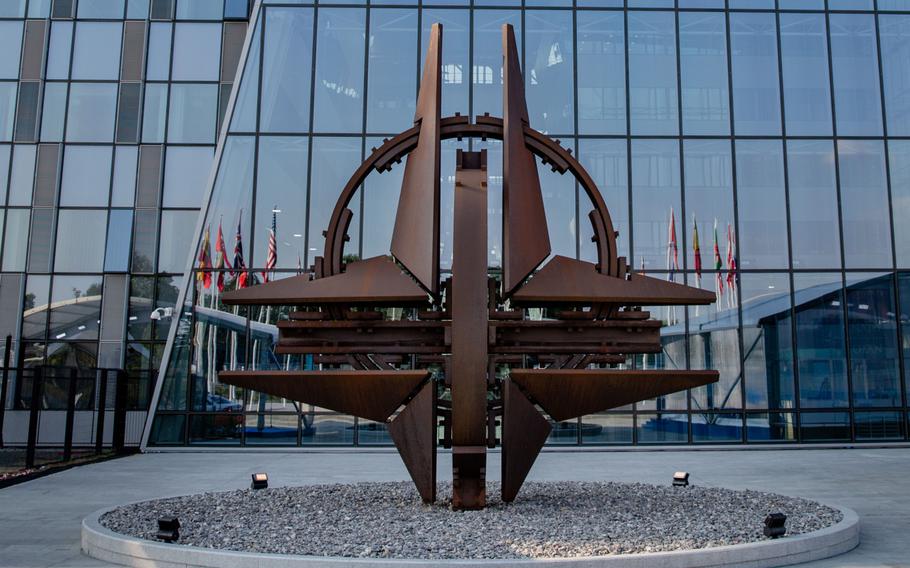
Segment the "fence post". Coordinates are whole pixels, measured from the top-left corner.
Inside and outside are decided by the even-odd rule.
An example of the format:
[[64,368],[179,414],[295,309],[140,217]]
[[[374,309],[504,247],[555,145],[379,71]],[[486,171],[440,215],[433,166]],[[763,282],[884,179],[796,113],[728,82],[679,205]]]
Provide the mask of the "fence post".
[[26,468],[33,468],[35,464],[35,459],[38,431],[39,410],[41,403],[43,374],[41,366],[39,366],[34,368],[30,406],[29,424],[26,459]]
[[125,379],[125,373],[121,370],[115,370],[116,379],[115,388],[115,407],[113,437],[112,443],[115,451],[119,453],[123,450],[125,442],[126,414],[127,383]]
[[75,399],[77,391],[77,368],[70,368],[67,402],[64,447],[64,453],[63,460],[68,461],[72,458],[72,453],[75,406]]
[[5,342],[5,348],[3,360],[3,364],[2,377],[0,385],[0,448],[4,448],[3,431],[5,416],[6,404],[9,380],[9,369],[12,345],[12,336],[7,334]]
[[96,435],[95,438],[95,450],[96,454],[100,454],[103,450],[104,432],[106,413],[107,381],[108,383],[108,369],[101,369],[101,375],[98,394]]

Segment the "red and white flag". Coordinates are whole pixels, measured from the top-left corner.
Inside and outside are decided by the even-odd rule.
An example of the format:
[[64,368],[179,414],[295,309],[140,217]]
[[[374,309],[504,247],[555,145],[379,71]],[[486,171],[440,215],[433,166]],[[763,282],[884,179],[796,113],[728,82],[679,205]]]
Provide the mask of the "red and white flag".
[[266,283],[269,281],[269,273],[274,270],[277,264],[277,214],[273,209],[273,216],[272,225],[269,231],[268,250],[265,266],[265,270],[263,272],[263,278]]

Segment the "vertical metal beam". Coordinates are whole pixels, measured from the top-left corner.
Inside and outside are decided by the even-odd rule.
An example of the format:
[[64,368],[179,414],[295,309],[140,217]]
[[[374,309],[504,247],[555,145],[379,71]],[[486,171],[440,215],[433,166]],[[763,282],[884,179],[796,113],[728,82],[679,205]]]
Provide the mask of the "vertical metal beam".
[[72,456],[72,450],[74,423],[75,401],[77,390],[77,367],[70,368],[66,411],[65,425],[63,461],[69,461]]
[[33,468],[35,464],[35,457],[37,441],[40,400],[42,393],[42,385],[43,377],[42,368],[39,366],[34,368],[34,372],[31,393],[28,434],[26,456],[26,468]]
[[2,383],[0,383],[0,448],[4,448],[3,435],[3,429],[5,418],[5,411],[9,380],[9,369],[11,356],[12,342],[12,335],[7,335],[5,341],[5,348],[3,358]]
[[487,329],[488,303],[487,272],[487,185],[486,152],[465,152],[458,149],[456,166],[454,226],[454,247],[458,251],[453,260],[452,274],[451,325],[451,378],[453,465],[453,507],[457,509],[484,508],[486,501],[485,482],[488,344]]
[[112,442],[113,449],[117,452],[123,451],[125,441],[126,415],[127,383],[125,371],[118,370],[114,372],[116,377],[115,392],[115,409]]
[[[95,450],[96,454],[100,454],[103,450],[104,432],[106,413],[107,381],[108,383],[108,369],[100,369],[100,376],[97,409],[96,438],[95,436]],[[150,415],[154,411],[154,407],[150,406],[149,411]]]

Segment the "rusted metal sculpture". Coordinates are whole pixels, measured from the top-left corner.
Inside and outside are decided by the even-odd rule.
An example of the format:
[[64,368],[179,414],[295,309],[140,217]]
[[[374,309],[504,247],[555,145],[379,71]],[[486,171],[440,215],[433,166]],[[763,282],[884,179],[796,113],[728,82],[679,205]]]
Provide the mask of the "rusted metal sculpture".
[[[485,507],[486,449],[502,445],[502,498],[513,501],[552,428],[534,404],[558,422],[718,381],[717,371],[621,370],[628,354],[660,352],[660,326],[640,305],[702,305],[714,302],[714,293],[632,273],[625,259],[617,256],[615,231],[602,196],[590,176],[566,148],[530,127],[512,27],[503,26],[504,119],[481,116],[473,123],[463,115],[440,119],[442,27],[433,25],[413,127],[386,141],[357,169],[341,192],[327,229],[324,256],[315,258],[313,277],[302,275],[224,294],[226,304],[291,305],[305,308],[279,323],[278,354],[310,354],[326,366],[347,366],[349,371],[221,371],[222,382],[385,423],[422,498],[431,503],[436,497],[436,445],[453,449],[453,508]],[[465,137],[503,140],[503,267],[501,280],[490,276],[487,264],[487,153],[458,151],[455,188],[453,265],[451,277],[439,282],[440,140]],[[347,206],[368,174],[387,170],[407,156],[390,257],[378,257],[344,264],[344,246],[353,214]],[[561,174],[572,174],[591,200],[591,222],[599,260],[594,264],[555,255],[538,271],[551,252],[535,156]],[[377,307],[407,307],[406,318],[392,319]],[[547,319],[530,321],[526,308],[546,308]]]

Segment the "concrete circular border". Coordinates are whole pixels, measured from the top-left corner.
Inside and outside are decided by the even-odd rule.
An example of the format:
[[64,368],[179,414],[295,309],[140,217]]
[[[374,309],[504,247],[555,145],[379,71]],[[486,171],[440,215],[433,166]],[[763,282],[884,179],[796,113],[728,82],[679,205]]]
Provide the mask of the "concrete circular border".
[[850,551],[860,543],[860,517],[851,509],[833,506],[842,512],[843,518],[839,523],[821,530],[779,539],[693,550],[588,557],[503,560],[372,559],[271,554],[221,550],[151,541],[115,533],[100,524],[100,516],[118,507],[104,508],[83,519],[81,545],[83,551],[91,557],[116,564],[135,567],[182,568],[391,568],[399,565],[414,568],[484,568],[488,567],[503,568],[652,568],[698,568],[719,567],[766,568],[792,565],[832,557]]

